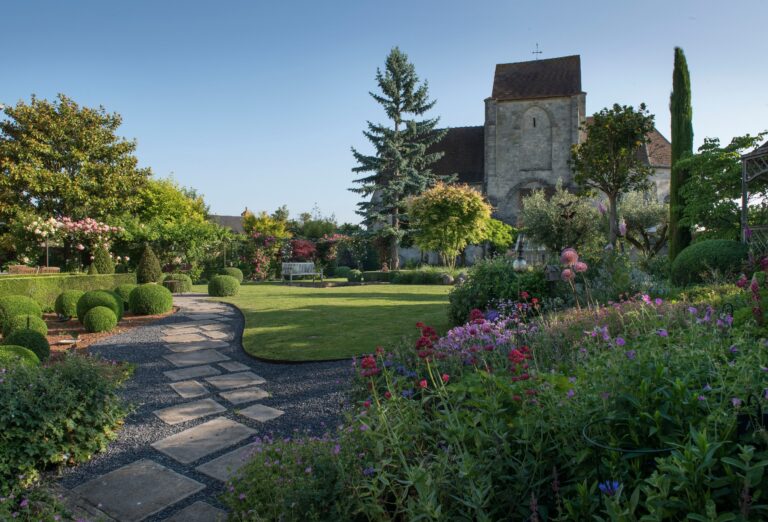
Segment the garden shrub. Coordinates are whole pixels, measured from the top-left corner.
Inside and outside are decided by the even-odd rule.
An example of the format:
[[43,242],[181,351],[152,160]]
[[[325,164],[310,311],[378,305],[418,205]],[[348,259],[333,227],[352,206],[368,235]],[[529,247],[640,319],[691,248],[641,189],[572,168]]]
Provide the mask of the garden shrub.
[[46,336],[37,331],[29,329],[16,329],[3,339],[3,345],[17,346],[21,346],[30,350],[42,361],[47,359],[50,354],[50,346]]
[[89,275],[98,275],[99,273],[95,265],[96,264],[91,263],[88,268],[87,273]]
[[163,286],[158,284],[148,283],[137,286],[131,293],[129,300],[131,312],[138,315],[153,315],[165,313],[171,310],[173,306],[173,297],[171,292]]
[[11,295],[0,297],[0,324],[3,324],[12,318],[18,315],[33,315],[42,318],[42,310],[40,306],[34,299],[21,295]]
[[5,368],[14,367],[17,365],[22,365],[30,367],[39,366],[40,364],[40,360],[36,354],[27,348],[22,346],[10,345],[0,345],[0,368]]
[[192,278],[188,275],[183,273],[172,273],[166,275],[163,280],[163,284],[166,281],[179,281],[181,284],[181,293],[187,293],[191,291],[193,286]]
[[501,300],[518,300],[520,292],[525,291],[532,296],[540,299],[549,295],[543,272],[532,270],[520,273],[513,270],[512,266],[513,260],[505,257],[498,257],[479,261],[469,270],[468,277],[464,283],[455,286],[449,294],[449,316],[453,324],[462,324],[468,319],[470,311],[474,309],[485,309],[494,302]]
[[213,296],[221,297],[228,296],[234,296],[238,294],[240,284],[236,278],[228,275],[216,275],[208,282],[208,295]]
[[347,277],[348,282],[351,282],[358,283],[363,281],[363,272],[359,270],[355,269],[352,269]]
[[350,267],[344,266],[336,266],[333,272],[333,277],[340,278],[348,278],[349,275],[352,270]]
[[122,299],[123,303],[124,309],[129,310],[130,308],[129,300],[131,292],[139,285],[131,283],[127,283],[115,287],[114,292]]
[[98,274],[115,274],[115,264],[108,251],[105,248],[101,247],[95,250],[92,264],[95,268]]
[[88,311],[85,315],[83,323],[85,330],[92,333],[99,332],[106,332],[114,329],[118,321],[116,316],[112,309],[104,306],[96,306]]
[[79,300],[85,292],[80,290],[64,290],[56,299],[54,306],[54,311],[61,317],[69,318],[77,316],[77,304]]
[[244,279],[243,272],[239,268],[233,267],[225,267],[219,271],[219,275],[225,275],[233,277],[239,282],[237,283],[242,283]]
[[121,284],[136,282],[136,276],[133,272],[129,274],[100,275],[66,274],[23,276],[10,276],[0,277],[0,296],[21,295],[30,297],[37,301],[43,310],[54,310],[56,300],[60,294],[68,290],[78,290],[83,292],[91,290],[103,290],[112,289]]
[[162,275],[161,267],[159,261],[151,248],[148,244],[144,249],[137,268],[137,283],[140,284],[158,282]]
[[743,264],[747,257],[748,247],[740,242],[720,239],[714,239],[697,242],[687,247],[678,254],[671,266],[671,279],[674,284],[682,286],[702,281],[702,275],[708,272],[716,271],[725,276],[736,274],[741,271]]
[[40,471],[53,465],[83,462],[91,459],[94,453],[104,449],[109,441],[115,438],[117,429],[127,411],[116,392],[127,376],[126,366],[103,363],[93,358],[71,355],[58,362],[39,368],[16,368],[6,373],[0,381],[0,485],[8,485],[20,480],[26,482],[33,481]]
[[6,337],[13,331],[19,329],[28,329],[36,331],[40,333],[44,336],[48,334],[48,328],[46,322],[38,316],[34,315],[17,315],[8,320],[4,323],[2,328],[3,336]]
[[396,271],[394,276],[391,281],[394,284],[434,285],[443,284],[443,277],[446,273],[433,270],[425,270],[408,270]]
[[98,306],[105,306],[111,309],[115,314],[118,320],[122,319],[124,311],[123,300],[119,295],[111,291],[105,290],[87,291],[79,300],[77,306],[77,316],[80,323],[83,323],[85,315],[89,310]]

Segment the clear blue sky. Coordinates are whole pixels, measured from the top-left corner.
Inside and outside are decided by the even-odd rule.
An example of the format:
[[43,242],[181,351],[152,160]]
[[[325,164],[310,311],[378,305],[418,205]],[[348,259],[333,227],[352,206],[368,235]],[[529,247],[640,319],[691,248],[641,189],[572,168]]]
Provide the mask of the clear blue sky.
[[443,126],[482,125],[484,100],[491,92],[494,64],[531,59],[537,41],[546,58],[580,53],[589,114],[615,102],[637,105],[644,101],[656,115],[658,128],[669,137],[668,95],[671,88],[673,45],[685,48],[692,78],[696,144],[709,135],[728,140],[733,136],[768,129],[768,42],[765,38],[768,1],[762,0],[525,1],[413,0],[252,1],[132,0],[127,2],[6,0],[0,10],[0,43],[1,47],[0,103],[14,103],[33,94],[51,99],[60,91],[84,105],[101,105],[124,116],[122,135],[138,140],[139,161],[161,177],[172,173],[179,182],[202,191],[215,214],[238,214],[245,208],[271,210],[285,203],[295,215],[317,204],[324,214],[334,213],[340,221],[358,221],[354,212],[357,195],[347,191],[352,179],[350,145],[369,150],[361,133],[367,120],[382,121],[383,115],[367,92],[375,88],[374,75],[390,48],[397,45],[409,55],[421,77],[427,79]]

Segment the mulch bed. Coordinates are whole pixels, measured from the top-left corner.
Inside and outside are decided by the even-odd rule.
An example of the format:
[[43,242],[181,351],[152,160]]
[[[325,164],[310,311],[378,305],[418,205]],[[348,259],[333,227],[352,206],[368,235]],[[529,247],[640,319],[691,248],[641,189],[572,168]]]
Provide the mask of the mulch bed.
[[[114,335],[119,334],[138,327],[152,323],[177,312],[180,308],[174,307],[169,313],[154,315],[134,315],[129,312],[125,313],[123,317],[114,330],[108,332],[94,333],[86,332],[82,324],[78,322],[76,318],[63,322],[53,313],[44,314],[44,319],[48,327],[48,340],[51,346],[52,357],[59,353],[63,353],[71,351],[80,351],[97,342]],[[75,344],[63,342],[75,340]]]

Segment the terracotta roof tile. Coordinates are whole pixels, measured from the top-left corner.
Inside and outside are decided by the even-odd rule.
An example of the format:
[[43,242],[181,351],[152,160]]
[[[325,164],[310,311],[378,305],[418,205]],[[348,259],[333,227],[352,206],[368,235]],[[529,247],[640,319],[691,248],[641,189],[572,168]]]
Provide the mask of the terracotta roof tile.
[[459,183],[478,183],[483,181],[484,177],[484,126],[473,126],[465,127],[448,128],[445,137],[437,144],[429,149],[433,151],[441,151],[446,154],[432,166],[433,172],[439,175],[446,176],[457,174]]
[[492,94],[491,98],[498,100],[509,100],[550,97],[569,96],[582,93],[580,61],[580,56],[575,55],[557,58],[497,65],[496,67]]

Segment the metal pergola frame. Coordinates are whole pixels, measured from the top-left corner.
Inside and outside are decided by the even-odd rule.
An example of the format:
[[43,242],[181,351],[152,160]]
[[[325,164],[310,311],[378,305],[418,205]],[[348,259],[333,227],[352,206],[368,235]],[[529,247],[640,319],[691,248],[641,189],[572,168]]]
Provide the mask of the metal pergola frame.
[[762,250],[768,251],[768,226],[754,227],[750,228],[748,225],[748,215],[749,183],[759,178],[768,176],[768,141],[761,146],[749,153],[741,156],[742,168],[742,197],[741,220],[741,237],[743,243],[754,243]]

